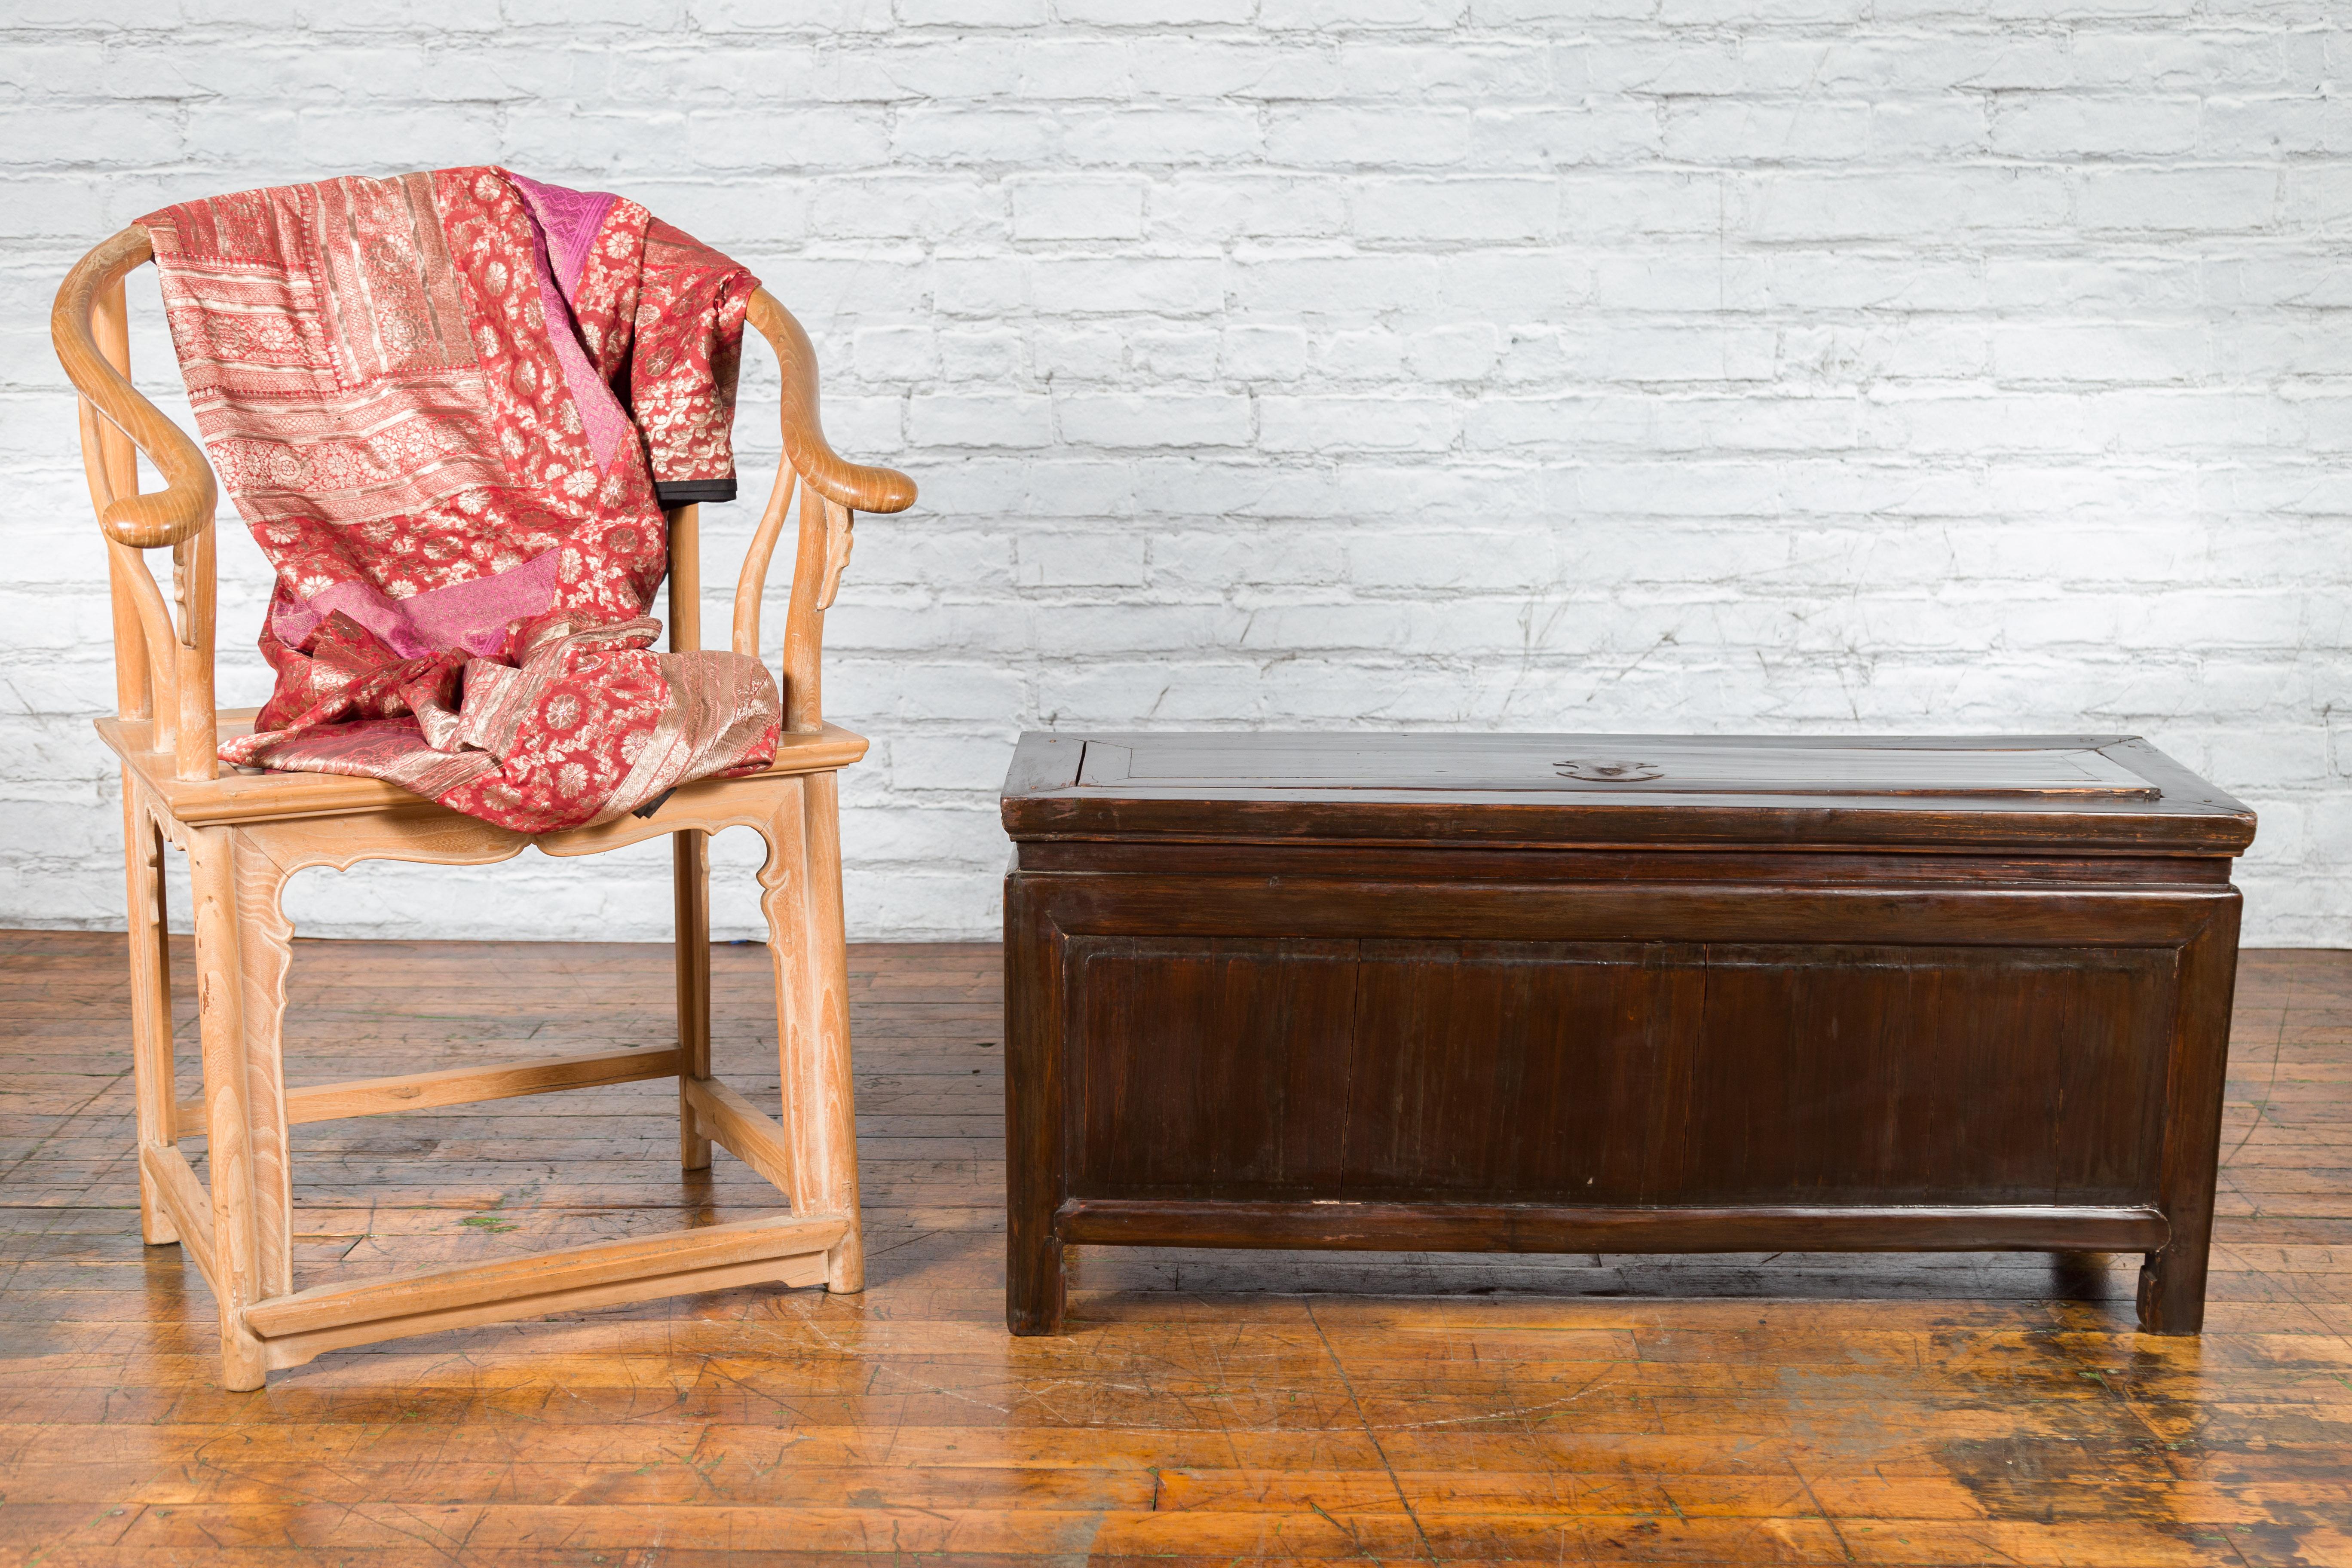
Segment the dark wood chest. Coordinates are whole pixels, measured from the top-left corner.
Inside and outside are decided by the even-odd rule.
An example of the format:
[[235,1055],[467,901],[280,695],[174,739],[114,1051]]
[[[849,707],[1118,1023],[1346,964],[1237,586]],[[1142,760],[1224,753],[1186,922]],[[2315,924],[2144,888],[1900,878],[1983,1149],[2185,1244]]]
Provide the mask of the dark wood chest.
[[1002,802],[1017,856],[1005,889],[1011,1327],[1018,1333],[1055,1332],[1063,1315],[1062,1248],[1072,1244],[1601,1252],[1987,1248],[2145,1253],[2139,1314],[2150,1332],[2194,1332],[2200,1323],[2240,900],[2228,875],[2255,828],[2249,811],[2137,739],[2104,737],[1788,739],[1408,734],[1029,735],[1022,741]]

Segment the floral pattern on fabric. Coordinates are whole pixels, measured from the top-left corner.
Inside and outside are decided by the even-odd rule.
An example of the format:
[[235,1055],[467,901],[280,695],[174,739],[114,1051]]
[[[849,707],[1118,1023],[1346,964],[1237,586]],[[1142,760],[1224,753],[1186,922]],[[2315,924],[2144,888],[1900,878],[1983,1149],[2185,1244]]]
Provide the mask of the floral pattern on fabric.
[[635,319],[629,401],[648,445],[653,476],[660,485],[733,480],[731,431],[742,331],[755,285],[731,261],[656,218],[645,230],[643,275]]
[[[745,311],[757,281],[737,266],[619,198],[540,185],[488,167],[277,188],[173,206],[147,216],[174,340],[209,455],[279,577],[259,642],[278,683],[252,733],[221,748],[226,761],[385,778],[501,826],[536,833],[609,819],[694,778],[756,770],[772,760],[782,705],[759,661],[727,653],[657,654],[658,625],[644,615],[667,568],[657,474],[731,482],[732,392]],[[551,237],[534,212],[577,226]]]

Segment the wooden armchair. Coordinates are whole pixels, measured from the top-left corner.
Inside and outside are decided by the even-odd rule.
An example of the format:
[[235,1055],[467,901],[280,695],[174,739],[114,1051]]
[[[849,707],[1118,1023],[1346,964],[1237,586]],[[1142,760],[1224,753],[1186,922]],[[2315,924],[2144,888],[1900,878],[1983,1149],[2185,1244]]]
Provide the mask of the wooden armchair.
[[[215,711],[215,479],[199,447],[130,384],[124,276],[152,255],[145,230],[133,226],[90,250],[64,279],[52,316],[53,342],[79,393],[85,471],[110,559],[119,715],[96,726],[122,763],[142,1231],[149,1244],[181,1243],[215,1292],[226,1387],[260,1388],[269,1369],[300,1365],[323,1351],[436,1330],[751,1283],[863,1289],[835,773],[865,754],[866,741],[820,718],[821,627],[849,553],[854,512],[903,510],[916,494],[905,475],[844,461],[821,434],[814,350],[797,321],[762,289],[749,314],[782,362],[783,465],[746,555],[734,595],[732,647],[757,658],[762,586],[797,484],[802,503],[782,651],[784,734],[772,767],[757,775],[680,786],[650,815],[531,837],[458,814],[379,781],[320,773],[226,773],[215,761],[220,737],[250,728],[253,710]],[[561,857],[589,854],[667,834],[675,842],[677,1044],[670,1049],[579,1055],[289,1089],[280,1043],[292,928],[279,907],[282,887],[298,869],[383,858],[465,866],[505,861],[529,846]],[[671,1077],[677,1081],[683,1167],[704,1168],[719,1142],[787,1195],[791,1214],[353,1283],[293,1288],[289,1124]],[[781,1123],[710,1076],[707,836],[738,824],[761,833],[769,853],[759,876],[774,968],[783,1089]],[[191,858],[204,1094],[182,1100],[175,1092],[162,856],[168,841]],[[669,635],[675,650],[699,646],[697,510],[670,513]],[[208,1143],[209,1193],[176,1144],[199,1136]],[[173,573],[168,598],[149,569],[144,552],[169,549]],[[165,481],[162,491],[138,492],[139,452]]]

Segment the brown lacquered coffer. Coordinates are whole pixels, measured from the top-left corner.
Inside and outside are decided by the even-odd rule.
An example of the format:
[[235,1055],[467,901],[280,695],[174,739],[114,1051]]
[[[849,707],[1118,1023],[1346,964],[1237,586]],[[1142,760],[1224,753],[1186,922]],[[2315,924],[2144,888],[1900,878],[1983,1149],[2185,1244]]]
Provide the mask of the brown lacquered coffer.
[[1021,742],[1001,806],[1018,854],[1005,889],[1010,1326],[1019,1334],[1059,1330],[1066,1245],[1601,1252],[1989,1249],[2144,1253],[2139,1320],[2148,1332],[2193,1333],[2200,1325],[2241,899],[2228,878],[2255,830],[2252,813],[2137,739],[2104,737],[1734,739],[1619,735],[1029,734]]

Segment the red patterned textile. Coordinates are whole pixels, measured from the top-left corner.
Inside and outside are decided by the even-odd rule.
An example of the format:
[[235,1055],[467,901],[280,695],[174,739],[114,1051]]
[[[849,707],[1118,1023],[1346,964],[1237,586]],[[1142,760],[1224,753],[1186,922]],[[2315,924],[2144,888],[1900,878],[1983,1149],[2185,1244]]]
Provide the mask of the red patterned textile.
[[779,692],[759,661],[729,653],[658,654],[647,609],[667,569],[664,506],[733,496],[732,402],[746,310],[757,281],[741,268],[619,196],[562,189],[484,167],[265,189],[180,205],[146,216],[175,346],[210,458],[278,578],[259,644],[278,679],[252,734],[221,747],[228,762],[383,778],[499,825],[534,834],[613,818],[697,777],[754,772],[772,761],[779,732]]

